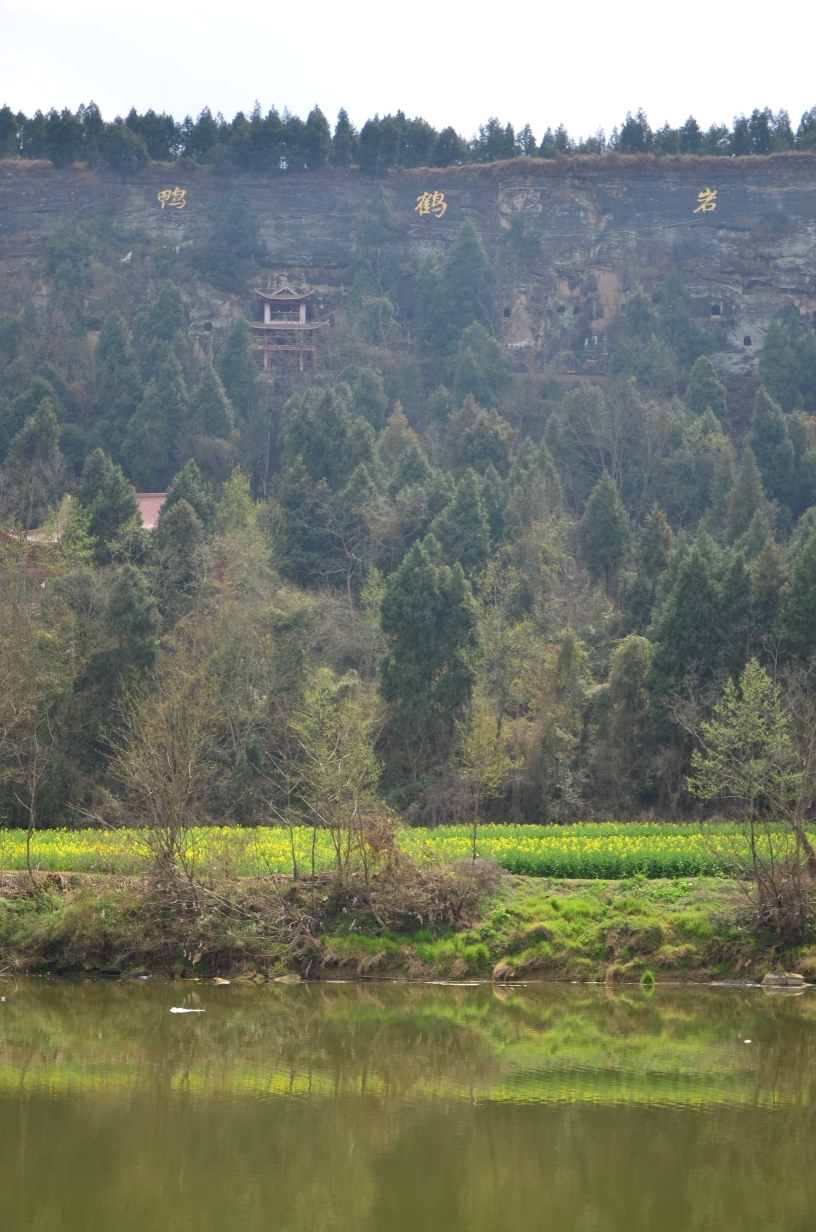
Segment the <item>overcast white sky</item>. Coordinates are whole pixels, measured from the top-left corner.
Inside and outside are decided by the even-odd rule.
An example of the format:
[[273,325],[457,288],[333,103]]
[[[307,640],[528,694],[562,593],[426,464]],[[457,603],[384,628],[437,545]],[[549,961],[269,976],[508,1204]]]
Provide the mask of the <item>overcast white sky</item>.
[[688,0],[670,5],[640,0],[500,3],[418,0],[400,4],[371,0],[130,0],[0,0],[0,102],[29,113],[96,100],[106,119],[135,107],[195,116],[206,105],[230,118],[259,100],[265,111],[273,104],[304,116],[318,102],[332,124],[341,105],[359,126],[370,115],[401,109],[441,127],[451,123],[467,137],[491,114],[518,127],[529,121],[539,139],[546,126],[564,122],[575,136],[619,124],[626,112],[644,106],[653,125],[681,123],[691,111],[704,127],[755,107],[787,108],[795,126],[802,112],[816,104],[816,74],[814,70],[815,0],[793,0],[780,7],[754,1]]

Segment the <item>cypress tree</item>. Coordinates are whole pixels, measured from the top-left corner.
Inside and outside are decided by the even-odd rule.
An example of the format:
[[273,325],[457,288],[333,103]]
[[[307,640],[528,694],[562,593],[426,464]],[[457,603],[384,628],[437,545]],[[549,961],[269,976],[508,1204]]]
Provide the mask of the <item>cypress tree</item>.
[[394,721],[416,759],[430,742],[446,742],[453,734],[454,722],[470,702],[473,678],[467,655],[475,645],[476,614],[470,588],[458,563],[451,568],[437,565],[433,558],[437,546],[431,537],[422,544],[415,544],[388,581],[380,610],[381,627],[389,649],[380,666],[380,692],[393,711]]
[[751,577],[751,606],[754,628],[754,638],[759,641],[763,638],[771,635],[777,627],[781,610],[781,593],[786,580],[786,571],[778,547],[769,538],[754,564]]
[[684,399],[687,409],[696,415],[702,415],[709,407],[721,423],[725,423],[727,419],[726,388],[719,380],[716,371],[710,359],[702,355],[694,364],[691,371]]
[[142,394],[139,366],[131,346],[126,323],[121,313],[115,310],[105,318],[94,353],[95,373],[95,398],[100,417],[97,424],[95,434],[104,444],[107,452],[114,457],[119,457],[128,422],[138,407]]
[[97,448],[90,453],[86,459],[76,496],[89,514],[88,533],[96,539],[95,558],[99,565],[110,561],[110,544],[118,535],[126,524],[138,514],[138,506],[133,488],[122,472],[101,449]]
[[775,525],[775,510],[765,493],[758,465],[751,447],[747,445],[744,449],[736,481],[727,498],[728,514],[726,529],[726,536],[728,543],[733,543],[748,530],[756,513],[761,513],[770,527]]
[[804,664],[816,651],[816,530],[813,530],[797,553],[792,566],[790,582],[784,587],[782,595],[783,621],[787,628],[786,647],[793,656]]
[[764,387],[760,387],[756,395],[748,444],[754,452],[764,487],[769,496],[790,509],[791,496],[794,490],[794,450],[788,433],[785,416],[780,405],[772,399]]
[[674,583],[648,631],[648,636],[654,647],[649,674],[649,690],[655,697],[663,697],[681,685],[688,671],[694,669],[703,681],[709,680],[722,663],[723,640],[729,636],[723,626],[721,596],[705,554],[696,545],[680,563]]
[[212,529],[215,517],[215,506],[211,485],[203,480],[199,468],[194,460],[190,459],[173,479],[167,491],[166,500],[160,512],[157,527],[157,531],[176,504],[181,501],[186,501],[195,512],[204,530],[208,532]]
[[479,478],[472,469],[468,469],[457,486],[453,499],[441,514],[433,522],[431,532],[437,539],[441,547],[442,559],[449,565],[459,562],[467,578],[486,567],[490,549],[490,529],[481,489]]
[[218,361],[218,370],[225,389],[238,419],[252,419],[258,408],[260,397],[258,370],[252,354],[252,335],[248,324],[242,316],[230,328]]
[[582,559],[594,580],[602,580],[608,586],[611,575],[623,559],[630,544],[631,532],[629,517],[618,495],[614,482],[606,470],[592,491],[579,526],[579,537]]
[[188,400],[182,369],[175,355],[170,353],[162,365],[158,377],[147,384],[141,404],[129,424],[123,445],[123,454],[130,474],[136,484],[147,490],[160,490],[165,487],[179,464],[179,447],[188,426]]

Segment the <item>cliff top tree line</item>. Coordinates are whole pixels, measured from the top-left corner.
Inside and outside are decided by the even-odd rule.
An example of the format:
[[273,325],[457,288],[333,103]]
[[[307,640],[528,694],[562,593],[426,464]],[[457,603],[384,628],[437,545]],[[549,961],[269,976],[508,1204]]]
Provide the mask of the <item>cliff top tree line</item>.
[[106,123],[93,101],[74,112],[67,108],[27,117],[6,105],[0,108],[0,158],[46,159],[61,167],[78,161],[133,172],[151,160],[213,165],[268,172],[315,170],[325,166],[357,167],[366,174],[382,174],[389,169],[487,163],[523,155],[548,159],[585,154],[623,154],[743,156],[816,149],[816,106],[803,114],[795,130],[786,110],[755,109],[749,116],[735,116],[730,126],[713,124],[705,132],[692,115],[676,129],[667,123],[653,130],[643,109],[627,116],[608,138],[601,129],[589,137],[573,138],[563,125],[547,128],[539,142],[528,122],[518,131],[492,116],[469,141],[449,126],[439,131],[422,118],[409,118],[402,112],[366,120],[358,132],[344,109],[339,112],[334,131],[317,105],[305,119],[273,107],[264,115],[258,102],[249,116],[240,111],[231,122],[205,108],[195,120],[190,115],[180,122],[165,113],[131,111]]

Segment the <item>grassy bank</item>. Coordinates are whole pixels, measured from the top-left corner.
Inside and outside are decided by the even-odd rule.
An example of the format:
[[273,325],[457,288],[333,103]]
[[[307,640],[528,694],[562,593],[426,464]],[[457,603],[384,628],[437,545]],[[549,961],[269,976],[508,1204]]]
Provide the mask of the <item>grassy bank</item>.
[[[36,892],[24,873],[0,875],[0,971],[92,971],[129,975],[152,972],[184,978],[221,976],[262,979],[294,974],[316,979],[346,976],[470,979],[638,980],[693,980],[730,977],[760,979],[768,968],[781,964],[816,978],[816,947],[784,954],[754,940],[741,924],[745,891],[733,880],[721,877],[568,880],[500,875],[457,922],[429,927],[405,920],[400,928],[376,928],[358,918],[357,897],[337,894],[329,877],[294,887],[291,879],[251,877],[198,887],[196,901],[180,899],[178,889],[147,878],[107,874],[41,874]],[[306,942],[297,942],[298,921],[310,911]]]

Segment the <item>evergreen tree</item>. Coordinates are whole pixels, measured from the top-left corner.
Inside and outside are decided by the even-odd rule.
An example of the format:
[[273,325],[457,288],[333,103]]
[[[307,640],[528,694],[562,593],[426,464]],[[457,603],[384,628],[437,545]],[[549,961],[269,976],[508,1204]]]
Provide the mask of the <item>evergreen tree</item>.
[[281,574],[288,579],[305,587],[314,586],[325,580],[331,569],[331,557],[334,545],[328,526],[328,512],[332,503],[332,495],[324,479],[315,484],[299,456],[280,474],[275,493],[280,513],[280,526],[276,552]]
[[604,471],[603,475],[592,491],[579,527],[579,536],[582,558],[591,575],[596,581],[602,579],[607,587],[612,574],[621,562],[630,544],[631,532],[629,518],[619,497],[614,483],[608,472]]
[[326,389],[313,388],[288,403],[285,409],[281,437],[282,466],[287,468],[299,456],[314,483],[324,478],[332,491],[341,488],[359,464],[370,462],[373,453],[374,434],[370,424],[349,409],[350,393],[348,386],[340,384]]
[[409,747],[415,774],[420,767],[419,761],[430,745],[444,746],[453,735],[454,723],[470,702],[473,678],[468,656],[475,646],[476,614],[470,588],[458,563],[451,568],[435,564],[436,545],[431,537],[422,544],[415,544],[387,583],[380,610],[381,627],[389,649],[380,667],[380,687],[383,698],[391,707],[395,725]]
[[385,427],[388,398],[384,387],[381,372],[369,366],[360,369],[352,384],[353,405],[355,413],[363,418],[377,431]]
[[230,328],[218,361],[218,370],[225,389],[238,419],[251,419],[258,408],[260,393],[257,366],[252,355],[252,335],[248,324],[242,316]]
[[455,246],[442,264],[429,254],[419,273],[416,286],[420,309],[417,337],[428,353],[439,356],[450,354],[458,343],[463,331],[475,322],[489,329],[493,310],[494,284],[493,272],[477,231],[470,219],[462,224]]
[[252,209],[247,191],[239,184],[213,209],[210,219],[213,229],[200,251],[201,272],[208,280],[223,290],[239,294],[247,290],[254,268],[266,257],[266,249],[260,237],[256,213]]
[[105,318],[94,353],[96,402],[99,416],[94,434],[111,456],[119,458],[128,422],[138,407],[142,394],[142,389],[138,363],[130,343],[126,322],[120,312],[114,311]]
[[129,423],[122,450],[130,475],[136,484],[146,490],[158,491],[165,487],[178,466],[180,448],[187,434],[189,406],[182,369],[175,355],[171,353],[163,363],[157,378],[148,383],[139,407]]
[[192,430],[196,435],[229,439],[233,429],[233,410],[224,386],[210,363],[204,367],[200,381],[191,394],[189,411]]
[[77,493],[78,499],[89,514],[88,532],[96,541],[94,553],[97,564],[109,563],[110,558],[110,542],[116,539],[128,522],[138,516],[138,506],[133,488],[122,472],[100,448],[92,450],[86,459]]
[[127,679],[152,667],[159,651],[158,635],[161,623],[156,602],[150,593],[143,574],[131,565],[124,565],[119,569],[105,609],[105,623],[114,641],[112,660],[117,675]]
[[512,457],[512,448],[516,435],[515,429],[494,410],[488,410],[478,405],[472,395],[468,393],[461,407],[450,415],[444,441],[445,458],[454,474],[460,475],[470,467],[482,475],[491,463],[502,477],[506,477],[510,469]]
[[56,507],[62,485],[63,465],[59,447],[60,428],[51,401],[44,397],[32,416],[26,419],[23,425],[11,441],[5,461],[5,468],[13,490],[13,506],[26,530],[39,524],[49,506]]
[[510,366],[498,341],[481,324],[473,323],[462,332],[457,353],[453,390],[457,402],[462,403],[468,394],[472,395],[476,402],[487,408],[493,408],[510,383]]
[[723,638],[720,661],[731,677],[736,679],[749,657],[752,628],[751,609],[751,578],[741,553],[736,553],[723,578],[721,589],[722,596],[721,611],[723,626]]
[[637,550],[639,565],[650,580],[655,581],[667,568],[674,541],[674,537],[663,512],[656,504],[646,516],[638,539]]
[[723,644],[729,635],[723,625],[721,596],[706,555],[696,546],[680,562],[674,583],[648,631],[648,638],[654,646],[648,680],[650,694],[660,699],[682,685],[687,673],[693,670],[704,683],[722,666]]
[[388,477],[393,476],[403,455],[410,449],[419,450],[419,441],[417,435],[409,425],[401,404],[397,401],[385,427],[379,434],[376,445],[376,458]]
[[209,532],[214,525],[215,507],[211,485],[203,480],[199,469],[194,460],[190,459],[186,464],[174,477],[167,491],[166,499],[160,511],[157,526],[157,531],[177,503],[184,500],[194,510],[205,532]]
[[783,560],[777,547],[770,538],[766,543],[753,565],[751,577],[751,608],[754,630],[754,639],[761,644],[763,638],[771,636],[777,628],[781,610],[781,593],[787,577]]
[[402,261],[397,244],[399,225],[388,193],[384,186],[380,185],[364,211],[355,238],[352,285],[349,297],[349,306],[368,339],[376,344],[387,344],[396,322],[396,289],[402,274]]
[[787,629],[786,648],[799,662],[806,663],[816,651],[816,530],[812,530],[793,560],[790,580],[782,591],[783,621]]
[[217,483],[225,479],[231,470],[233,447],[233,410],[223,385],[211,364],[206,364],[200,381],[191,394],[189,411],[188,438],[181,452],[193,455],[199,466],[211,480]]
[[759,368],[763,385],[771,397],[786,410],[791,410],[795,406],[798,390],[795,357],[787,342],[784,331],[778,322],[772,321],[765,336]]
[[759,512],[770,527],[774,527],[776,521],[775,510],[765,493],[756,459],[750,445],[745,446],[734,486],[727,496],[728,514],[726,532],[727,543],[733,543],[748,531],[754,517]]
[[154,546],[158,556],[155,574],[155,587],[160,609],[167,626],[172,627],[188,612],[194,600],[197,580],[197,555],[204,538],[204,529],[195,509],[184,499],[178,499],[165,514],[163,510],[153,534]]
[[145,314],[134,321],[134,336],[139,339],[148,377],[156,377],[170,355],[174,355],[186,380],[189,374],[189,354],[186,313],[180,290],[168,279],[163,285],[159,295]]
[[760,387],[755,400],[748,443],[755,456],[765,490],[771,498],[776,500],[790,512],[791,495],[794,490],[794,453],[782,408],[770,396],[764,387]]
[[335,165],[343,167],[351,165],[355,160],[358,135],[345,109],[341,108],[338,114],[332,145],[332,161]]
[[469,468],[457,486],[453,499],[431,525],[431,531],[441,546],[442,558],[449,566],[459,561],[467,578],[486,567],[490,549],[490,529],[478,476]]
[[721,423],[725,424],[728,417],[725,386],[719,381],[716,370],[710,360],[702,355],[693,365],[684,397],[685,405],[690,412],[696,415],[702,415],[707,408],[711,409]]

